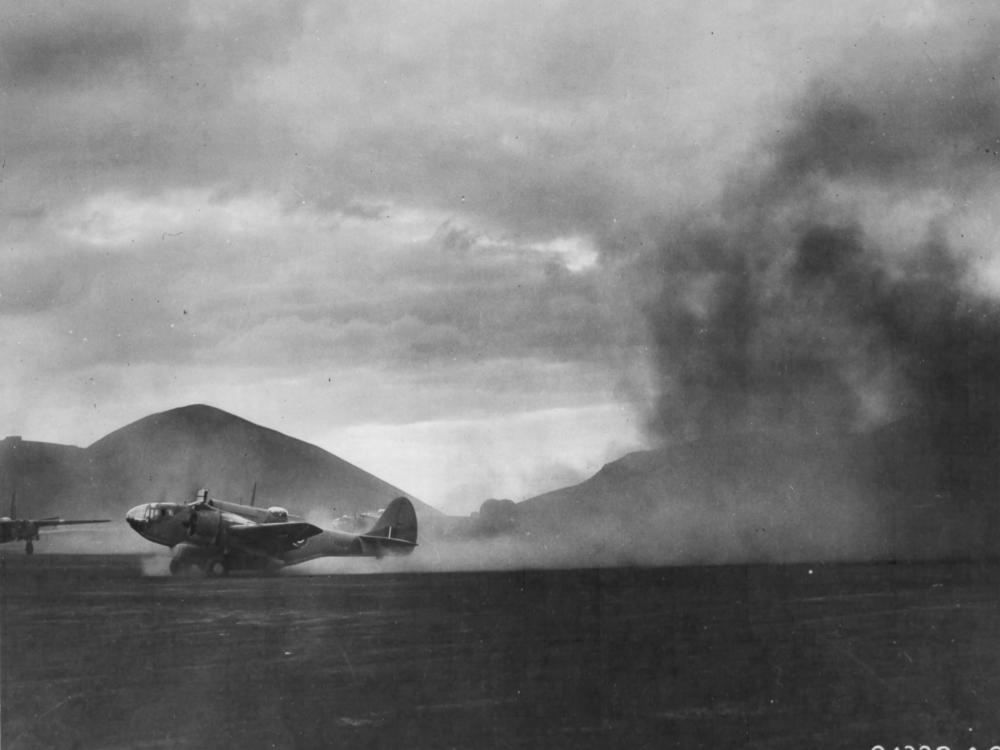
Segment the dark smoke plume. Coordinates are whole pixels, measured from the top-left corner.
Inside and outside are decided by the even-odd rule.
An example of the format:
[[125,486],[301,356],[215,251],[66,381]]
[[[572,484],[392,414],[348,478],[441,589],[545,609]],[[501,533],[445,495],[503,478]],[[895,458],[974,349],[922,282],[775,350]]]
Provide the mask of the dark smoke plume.
[[[866,467],[844,466],[844,472],[864,473],[861,485],[887,525],[887,554],[908,554],[927,541],[930,527],[946,528],[927,550],[936,555],[989,550],[1000,528],[1000,303],[978,274],[996,251],[964,230],[977,219],[976,208],[1000,194],[1000,161],[995,157],[1000,131],[1000,52],[993,43],[936,64],[903,43],[892,61],[863,50],[835,84],[818,82],[796,111],[793,122],[765,148],[766,167],[736,177],[718,205],[674,223],[658,252],[659,287],[648,312],[661,388],[652,428],[669,442],[710,439],[731,434],[768,434],[788,444],[843,436],[843,441],[872,438],[877,460]],[[923,482],[903,480],[911,472]]]

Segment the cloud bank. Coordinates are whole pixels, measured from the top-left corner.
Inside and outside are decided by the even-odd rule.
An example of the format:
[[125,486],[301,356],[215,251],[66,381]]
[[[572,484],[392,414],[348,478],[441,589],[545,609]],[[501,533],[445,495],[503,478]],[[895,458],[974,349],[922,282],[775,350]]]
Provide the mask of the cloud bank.
[[[2,227],[0,265],[3,425],[30,438],[85,444],[133,419],[182,404],[205,402],[317,443],[356,428],[512,420],[568,408],[589,428],[590,462],[635,437],[629,419],[595,425],[588,413],[642,412],[659,398],[654,432],[680,436],[750,424],[869,424],[900,411],[895,395],[922,386],[888,359],[918,356],[886,345],[889,307],[833,311],[851,291],[879,276],[899,297],[937,262],[959,287],[988,297],[1000,282],[991,258],[975,256],[992,242],[992,12],[980,4],[840,3],[819,13],[815,5],[736,3],[697,8],[688,3],[540,3],[527,10],[504,3],[241,3],[217,9],[188,3],[70,3],[13,10],[0,32]],[[526,445],[518,475],[535,476],[563,458],[541,439]],[[486,440],[463,482],[501,470]],[[831,337],[822,346],[802,318],[821,319]],[[823,266],[831,242],[854,258]]]

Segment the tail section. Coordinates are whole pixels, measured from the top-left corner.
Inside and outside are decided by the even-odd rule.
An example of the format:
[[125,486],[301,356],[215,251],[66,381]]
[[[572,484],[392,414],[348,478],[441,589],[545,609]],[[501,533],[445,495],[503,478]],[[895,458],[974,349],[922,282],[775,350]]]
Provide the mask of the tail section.
[[360,537],[363,543],[376,545],[380,551],[399,554],[410,552],[417,543],[418,524],[416,514],[411,502],[406,497],[399,497],[392,501],[371,529]]

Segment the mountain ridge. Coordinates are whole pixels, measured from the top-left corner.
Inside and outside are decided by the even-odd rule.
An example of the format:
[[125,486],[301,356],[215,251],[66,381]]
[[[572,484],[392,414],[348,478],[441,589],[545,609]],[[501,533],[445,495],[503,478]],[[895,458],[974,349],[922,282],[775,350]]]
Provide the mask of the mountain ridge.
[[517,524],[532,533],[589,540],[612,539],[638,561],[685,561],[702,562],[978,558],[992,556],[1000,526],[995,448],[993,440],[955,440],[955,451],[943,456],[937,448],[934,419],[905,419],[866,432],[822,434],[792,439],[761,433],[729,434],[633,452],[609,463],[583,482],[528,498],[516,506]]
[[384,507],[394,496],[405,495],[412,499],[420,517],[433,518],[441,512],[397,487],[319,447],[206,404],[192,404],[149,415],[114,430],[85,447],[35,442],[12,437],[0,442],[0,492],[7,497],[17,490],[20,510],[33,515],[95,513],[117,516],[138,503],[169,500],[183,502],[191,500],[198,488],[207,487],[214,496],[248,502],[256,482],[256,502],[262,505],[284,505],[294,513],[318,515],[327,518]]

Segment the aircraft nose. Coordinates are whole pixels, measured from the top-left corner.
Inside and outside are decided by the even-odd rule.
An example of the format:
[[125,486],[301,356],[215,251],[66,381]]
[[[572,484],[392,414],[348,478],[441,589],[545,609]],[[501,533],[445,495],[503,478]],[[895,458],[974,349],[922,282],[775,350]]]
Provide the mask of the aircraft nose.
[[135,530],[141,533],[145,526],[145,521],[147,505],[143,504],[132,508],[126,513],[125,517],[128,524]]

